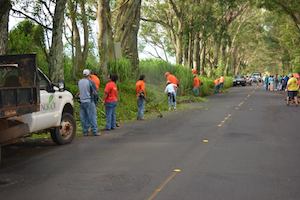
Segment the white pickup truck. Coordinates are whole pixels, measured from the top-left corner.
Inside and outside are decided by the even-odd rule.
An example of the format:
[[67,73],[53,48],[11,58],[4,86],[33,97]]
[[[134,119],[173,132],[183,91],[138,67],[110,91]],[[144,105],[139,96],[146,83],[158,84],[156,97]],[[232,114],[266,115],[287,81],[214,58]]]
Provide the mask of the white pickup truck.
[[70,143],[76,135],[76,125],[74,117],[73,97],[71,93],[65,90],[62,84],[55,86],[42,71],[36,68],[35,54],[27,54],[25,55],[12,55],[0,56],[0,145],[11,143],[16,139],[22,137],[27,136],[33,133],[41,133],[50,132],[54,142],[58,144],[63,144]]

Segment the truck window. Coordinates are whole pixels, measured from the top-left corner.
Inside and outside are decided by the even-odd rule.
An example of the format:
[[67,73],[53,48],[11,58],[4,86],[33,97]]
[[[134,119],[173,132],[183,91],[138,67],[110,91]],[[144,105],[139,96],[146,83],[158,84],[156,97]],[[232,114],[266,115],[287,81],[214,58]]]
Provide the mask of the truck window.
[[41,90],[46,90],[50,88],[50,81],[46,78],[44,74],[39,71],[38,70],[39,85]]

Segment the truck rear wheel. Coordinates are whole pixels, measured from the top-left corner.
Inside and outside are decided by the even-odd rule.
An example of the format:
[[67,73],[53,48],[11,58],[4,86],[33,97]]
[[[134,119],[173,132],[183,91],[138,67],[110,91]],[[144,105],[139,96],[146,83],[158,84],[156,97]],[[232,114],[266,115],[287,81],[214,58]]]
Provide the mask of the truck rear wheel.
[[76,124],[74,119],[72,115],[68,113],[64,113],[61,121],[60,127],[57,127],[50,131],[51,133],[51,137],[54,142],[60,145],[66,144],[72,142],[72,141],[76,134]]

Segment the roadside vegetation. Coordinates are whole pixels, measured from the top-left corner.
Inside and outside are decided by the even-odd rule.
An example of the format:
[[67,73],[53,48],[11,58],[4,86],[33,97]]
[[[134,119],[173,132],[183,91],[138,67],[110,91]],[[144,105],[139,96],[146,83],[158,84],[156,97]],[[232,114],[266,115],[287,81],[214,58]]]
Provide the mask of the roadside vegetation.
[[[164,74],[168,71],[174,74],[180,81],[179,95],[177,100],[179,109],[183,108],[181,104],[196,102],[201,102],[205,101],[205,97],[213,94],[214,88],[213,78],[203,77],[205,76],[199,76],[202,83],[200,97],[196,97],[192,94],[193,80],[193,76],[191,72],[191,69],[183,67],[179,65],[174,65],[161,60],[153,59],[149,59],[140,61],[140,69],[139,74],[146,74],[146,82],[147,98],[145,110],[146,118],[159,117],[160,113],[168,110],[167,97],[164,92],[166,81]],[[120,123],[136,119],[137,109],[136,100],[135,85],[138,75],[136,75],[131,70],[130,62],[125,59],[121,59],[109,64],[109,73],[115,73],[119,75],[119,81],[117,82],[119,93],[119,100],[117,108],[117,121]],[[99,128],[103,128],[105,124],[105,112],[104,107],[101,102],[97,106]],[[78,91],[77,82],[69,80],[66,86],[68,90],[72,92],[73,95],[76,95]],[[107,78],[98,71],[96,71],[99,75],[101,82],[99,91],[100,99],[103,95],[104,88]],[[76,120],[80,131],[81,128],[79,116],[79,103],[75,102],[76,114]],[[225,88],[228,88],[232,86],[232,77],[225,77]]]

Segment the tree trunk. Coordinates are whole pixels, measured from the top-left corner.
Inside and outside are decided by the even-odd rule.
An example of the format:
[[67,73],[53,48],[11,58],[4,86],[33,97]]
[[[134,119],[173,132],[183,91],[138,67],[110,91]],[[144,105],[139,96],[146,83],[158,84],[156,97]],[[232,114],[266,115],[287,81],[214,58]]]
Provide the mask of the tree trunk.
[[182,39],[182,35],[179,35],[175,37],[177,38],[176,41],[175,51],[176,53],[176,64],[177,64],[181,65],[183,62],[183,54]]
[[232,57],[232,66],[234,70],[234,75],[237,75],[239,72],[239,66],[237,62],[238,62],[238,48],[235,46],[233,50]]
[[1,2],[0,17],[0,55],[3,55],[7,53],[8,35],[8,28],[9,16],[9,12],[11,8],[11,4],[10,0],[3,0],[5,1]]
[[82,76],[81,75],[81,73],[86,64],[88,53],[89,34],[88,25],[86,14],[85,2],[84,0],[80,0],[79,4],[80,6],[81,14],[80,18],[82,22],[83,32],[84,41],[83,42],[83,48],[82,48],[80,31],[79,30],[77,23],[77,16],[79,13],[77,9],[77,5],[74,4],[74,1],[70,0],[68,2],[68,4],[70,13],[70,17],[72,24],[72,34],[73,38],[72,42],[75,48],[75,53],[73,69],[73,74],[74,78]]
[[200,71],[200,35],[201,34],[197,33],[195,35],[193,54],[193,68],[196,69],[197,69],[198,74]]
[[200,70],[200,74],[203,75],[205,75],[206,58],[206,41],[202,41],[202,57],[201,55],[202,59],[202,62]]
[[100,68],[105,75],[107,75],[108,71],[107,66],[108,68],[108,62],[111,60],[115,60],[115,53],[113,35],[111,21],[111,13],[110,9],[109,0],[98,0],[97,20],[98,22],[99,31],[98,40],[98,44],[100,59]]
[[195,34],[194,32],[190,32],[189,35],[189,39],[188,54],[188,66],[189,68],[193,68],[193,56],[194,44]]
[[141,0],[120,0],[118,3],[118,14],[116,20],[116,24],[115,28],[116,32],[115,37],[115,41],[121,43],[122,56],[128,58],[131,62],[133,69],[137,71],[139,63],[138,56],[138,39],[137,37],[139,29],[140,23],[140,18]]
[[61,80],[64,80],[64,71],[63,58],[64,60],[63,46],[62,37],[63,31],[64,13],[66,5],[67,0],[57,0],[56,3],[54,16],[53,20],[52,41],[51,47],[50,50],[50,64],[49,69],[50,73],[50,77],[53,82],[57,82]]

